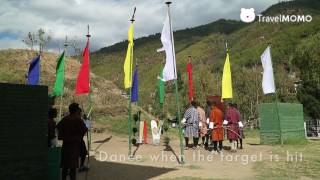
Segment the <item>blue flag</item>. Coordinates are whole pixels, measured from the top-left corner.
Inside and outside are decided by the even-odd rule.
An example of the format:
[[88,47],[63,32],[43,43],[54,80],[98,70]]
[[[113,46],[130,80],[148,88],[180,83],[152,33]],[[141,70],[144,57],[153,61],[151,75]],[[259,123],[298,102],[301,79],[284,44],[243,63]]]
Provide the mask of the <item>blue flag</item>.
[[133,83],[132,82],[131,97],[131,102],[138,102],[138,69],[136,68],[134,72]]
[[28,74],[28,85],[37,85],[39,84],[40,74],[40,55],[37,56],[37,57],[33,59],[30,63]]

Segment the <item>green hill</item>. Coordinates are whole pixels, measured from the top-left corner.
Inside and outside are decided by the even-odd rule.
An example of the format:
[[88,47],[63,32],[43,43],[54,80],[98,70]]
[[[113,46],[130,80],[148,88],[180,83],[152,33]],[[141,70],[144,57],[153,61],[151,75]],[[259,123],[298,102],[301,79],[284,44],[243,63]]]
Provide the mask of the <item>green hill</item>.
[[[92,73],[91,78],[92,84],[94,88],[93,99],[96,114],[104,114],[112,116],[121,115],[122,110],[124,115],[126,112],[126,100],[122,97],[119,89],[111,82]],[[36,52],[27,50],[0,50],[0,81],[3,82],[23,84],[26,82],[25,75],[27,73],[28,63],[36,54]],[[67,106],[70,102],[74,101],[78,102],[86,108],[88,107],[88,97],[85,95],[77,96],[73,96],[76,78],[81,64],[75,58],[67,57],[65,61],[65,93],[63,97],[65,113],[67,110]],[[49,92],[51,92],[55,79],[55,70],[58,54],[48,53],[43,53],[41,60],[41,69],[40,84],[49,86]],[[56,104],[60,105],[60,99],[56,99]],[[117,105],[110,103],[113,101],[119,101]],[[115,110],[121,109],[121,111],[117,111]]]
[[[102,128],[106,128],[114,132],[123,134],[127,134],[127,125],[128,109],[127,98],[122,95],[121,91],[114,83],[99,76],[91,72],[91,84],[93,88],[92,103],[93,101],[93,109],[92,113],[94,122],[96,122],[93,127]],[[12,49],[0,50],[0,82],[7,83],[26,84],[26,75],[30,60],[36,56],[37,52],[28,50]],[[63,99],[63,113],[68,113],[68,105],[72,102],[77,102],[87,111],[89,106],[88,101],[88,96],[86,95],[74,96],[75,83],[80,66],[79,59],[67,56],[65,60],[65,85]],[[56,62],[59,54],[51,53],[43,53],[41,60],[41,65],[40,84],[45,85],[49,87],[49,93],[51,92],[55,79]],[[141,110],[143,119],[150,119],[150,115],[138,106],[133,105],[134,112]],[[60,108],[60,98],[55,98],[55,108]]]
[[[225,58],[225,42],[228,42],[232,68],[234,95],[233,101],[238,103],[245,119],[258,114],[257,107],[260,102],[273,102],[273,96],[264,96],[261,89],[262,71],[260,56],[269,43],[271,44],[277,91],[280,101],[287,102],[302,102],[306,108],[307,114],[314,117],[320,117],[315,109],[320,107],[319,85],[320,63],[319,47],[320,27],[320,9],[319,2],[315,0],[298,0],[276,4],[265,10],[263,14],[275,15],[283,13],[297,12],[301,14],[310,14],[314,17],[311,23],[262,23],[256,22],[249,24],[244,24],[236,21],[226,20],[220,20],[210,24],[174,32],[178,72],[182,73],[179,90],[183,106],[188,104],[188,93],[186,67],[188,55],[193,56],[193,69],[194,91],[197,100],[204,104],[207,95],[221,95],[221,80],[223,65]],[[160,40],[160,33],[135,40],[134,59],[139,65],[139,81],[140,105],[154,114],[158,114],[160,110],[157,100],[157,76],[163,67],[165,57],[164,53],[157,53],[156,49],[162,47]],[[123,65],[127,43],[121,42],[109,47],[103,48],[91,55],[93,71],[97,74],[110,80],[123,89]],[[173,93],[173,85],[170,81],[166,86],[166,103],[165,110],[170,113],[175,113],[175,103]],[[302,79],[302,86],[296,88],[294,82],[300,82]]]

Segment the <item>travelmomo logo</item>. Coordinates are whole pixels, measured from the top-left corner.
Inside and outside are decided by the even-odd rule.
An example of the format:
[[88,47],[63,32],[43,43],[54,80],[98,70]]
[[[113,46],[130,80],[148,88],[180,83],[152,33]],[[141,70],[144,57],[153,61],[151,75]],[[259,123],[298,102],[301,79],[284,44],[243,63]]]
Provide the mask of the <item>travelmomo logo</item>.
[[[261,14],[259,14],[257,15],[258,19],[258,22],[269,23],[286,23],[284,22],[291,23],[310,22],[312,21],[312,16],[310,15],[285,15],[281,14],[274,16],[265,16]],[[253,22],[256,18],[256,16],[254,8],[248,8],[250,9],[242,8],[241,7],[240,20],[244,22],[249,23]]]
[[245,8],[241,8],[240,19],[244,22],[249,23],[254,21],[256,16],[254,10],[255,12],[254,8],[247,9]]

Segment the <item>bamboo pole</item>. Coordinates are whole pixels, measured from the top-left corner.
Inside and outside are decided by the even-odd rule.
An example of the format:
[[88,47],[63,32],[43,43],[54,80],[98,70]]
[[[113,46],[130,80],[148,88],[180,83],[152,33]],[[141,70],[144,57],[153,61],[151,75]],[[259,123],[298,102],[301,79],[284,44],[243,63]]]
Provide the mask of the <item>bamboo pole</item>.
[[[92,122],[91,118],[92,106],[92,90],[91,85],[90,78],[89,79],[89,89],[90,87],[88,96],[89,104],[89,111],[87,115],[87,118],[89,121],[90,126],[89,127],[87,133],[87,138],[88,154],[87,152],[88,157],[87,157],[88,159],[87,164],[89,167],[90,163],[90,159],[91,143],[91,126]],[[87,33],[86,38],[87,36],[87,42],[89,43],[91,35],[90,34],[90,27],[91,26],[87,25]],[[90,66],[89,68],[89,77],[90,77]],[[90,51],[89,53],[89,59],[90,57]]]
[[[132,149],[132,144],[131,140],[132,136],[132,110],[131,101],[132,91],[131,93],[132,88],[132,84],[131,85],[129,89],[128,107],[128,155],[131,159],[132,155],[131,151]],[[133,46],[130,53],[130,82],[132,83],[132,73],[133,59]],[[136,7],[135,6],[134,11],[132,17],[130,20],[131,22],[131,24],[133,24],[135,20],[134,18],[135,18]]]
[[172,27],[171,19],[170,8],[170,4],[173,2],[167,1],[166,3],[168,8],[168,12],[170,27],[170,31],[172,47],[172,51],[174,60],[173,62],[175,74],[175,81],[174,79],[175,85],[175,97],[177,106],[178,120],[179,131],[180,145],[180,163],[183,164],[185,163],[184,157],[183,142],[182,132],[181,121],[181,114],[180,109],[179,96],[178,91],[177,76],[176,63],[175,52],[173,36]]
[[[63,92],[60,96],[60,100],[59,115],[59,120],[63,119],[62,118],[62,113],[63,99]],[[67,37],[66,35],[64,46],[64,59],[66,57],[66,53],[68,45],[67,41]],[[41,50],[40,53],[41,54],[42,54]]]
[[[279,123],[279,130],[280,142],[282,146],[283,144],[283,140],[282,129],[282,125],[281,120],[279,114],[279,110],[278,99],[278,95],[276,90],[275,95],[275,101],[276,111],[277,119]],[[269,43],[270,51],[270,56],[271,54],[271,43]]]

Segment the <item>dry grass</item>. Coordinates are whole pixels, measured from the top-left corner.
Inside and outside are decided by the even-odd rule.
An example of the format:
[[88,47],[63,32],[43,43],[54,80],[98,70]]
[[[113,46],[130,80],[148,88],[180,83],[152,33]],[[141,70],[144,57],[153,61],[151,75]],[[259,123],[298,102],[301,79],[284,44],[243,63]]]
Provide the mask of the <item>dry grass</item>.
[[[109,116],[114,117],[127,114],[127,100],[121,96],[121,91],[113,83],[91,73],[91,82],[93,89],[93,94],[92,98],[94,109],[94,115],[97,117],[106,115]],[[8,49],[10,50],[0,50],[0,82],[5,83],[10,83],[25,84],[26,80],[25,76],[28,70],[28,63],[36,56],[36,52],[27,50]],[[72,102],[77,102],[87,109],[89,105],[87,100],[89,100],[87,95],[77,96],[73,96],[74,89],[77,75],[81,65],[77,59],[70,57],[66,57],[65,62],[65,92],[63,98],[63,111],[66,112],[68,104]],[[51,92],[55,79],[56,62],[59,55],[52,53],[44,53],[41,62],[41,71],[40,84],[49,87],[49,93]],[[56,104],[60,105],[60,98],[56,98]]]

